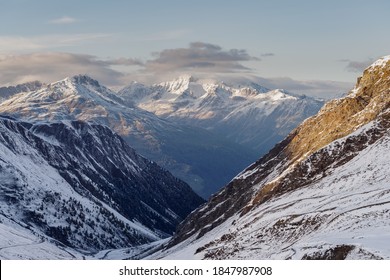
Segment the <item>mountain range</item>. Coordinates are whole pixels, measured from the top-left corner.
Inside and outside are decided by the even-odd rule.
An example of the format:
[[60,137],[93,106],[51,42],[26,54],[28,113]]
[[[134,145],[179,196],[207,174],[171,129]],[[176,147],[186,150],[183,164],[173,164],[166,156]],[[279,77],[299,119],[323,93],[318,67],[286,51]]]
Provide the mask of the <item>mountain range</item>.
[[197,79],[188,75],[184,75],[175,80],[158,84],[147,86],[134,82],[117,93],[129,103],[153,113],[160,117],[171,121],[175,123],[200,127],[220,135],[251,150],[258,156],[263,155],[278,142],[282,140],[290,131],[306,118],[318,112],[325,101],[308,97],[304,95],[297,95],[279,89],[271,90],[255,83],[246,81],[231,83],[209,79]]
[[[173,259],[386,259],[390,258],[389,239],[390,219],[389,163],[387,157],[390,150],[390,55],[377,61],[365,70],[354,88],[344,97],[329,101],[318,111],[321,101],[279,90],[270,90],[255,84],[236,85],[184,76],[174,81],[149,86],[133,83],[116,94],[88,76],[79,75],[26,92],[14,94],[0,105],[1,112],[8,115],[0,117],[0,198],[3,202],[0,215],[0,233],[4,237],[0,249],[0,255],[5,258],[87,258],[110,259],[122,258]],[[136,151],[149,150],[181,159],[204,160],[205,173],[211,173],[207,164],[217,161],[221,172],[245,150],[252,156],[268,143],[264,136],[276,136],[279,127],[287,135],[270,150],[239,173],[205,202],[190,187],[153,162],[139,155]],[[289,133],[287,119],[295,121],[300,115],[314,113]],[[267,118],[276,120],[259,138],[255,123],[268,124]],[[226,157],[219,158],[212,152],[219,144],[226,152]],[[204,152],[196,150],[203,140]],[[214,143],[203,135],[213,135]],[[262,139],[266,141],[258,146],[254,145]],[[252,130],[252,137],[244,137]],[[235,120],[241,124],[234,127]]]
[[[12,95],[0,105],[0,113],[27,121],[49,121],[78,120],[99,123],[109,127],[124,138],[130,146],[142,155],[170,171],[177,177],[187,182],[197,193],[206,198],[230,181],[232,177],[255,160],[271,146],[281,139],[303,119],[319,110],[321,101],[302,96],[298,97],[286,94],[279,90],[271,91],[253,83],[240,89],[229,87],[223,84],[193,83],[190,76],[174,81],[148,87],[134,83],[117,94],[90,77],[83,75],[79,75],[46,85],[40,84],[38,88],[29,87],[27,92]],[[183,101],[184,111],[191,107],[198,113],[190,114],[188,118],[180,119],[145,110],[146,104],[139,102],[148,100],[149,108],[162,108],[172,101],[167,97],[174,95],[174,106]],[[158,101],[154,96],[162,96]],[[214,114],[206,117],[207,112]],[[191,97],[198,94],[196,98]]]
[[388,158],[390,151],[390,55],[377,61],[365,70],[355,86],[347,96],[329,102],[314,116],[307,119],[265,155],[239,174],[227,185],[195,211],[191,213],[179,227],[175,235],[165,247],[148,258],[226,259],[390,259],[390,249],[388,245],[390,238],[390,184],[390,164]]

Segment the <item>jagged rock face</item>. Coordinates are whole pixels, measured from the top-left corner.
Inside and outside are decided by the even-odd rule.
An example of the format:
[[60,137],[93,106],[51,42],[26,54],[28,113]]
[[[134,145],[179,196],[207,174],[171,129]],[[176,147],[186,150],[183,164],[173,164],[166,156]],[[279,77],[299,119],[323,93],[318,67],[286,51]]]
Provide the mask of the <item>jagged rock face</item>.
[[334,140],[347,135],[358,128],[374,119],[389,106],[390,98],[390,76],[389,74],[390,68],[388,60],[384,59],[384,64],[374,64],[365,70],[362,77],[358,79],[358,83],[347,97],[329,102],[324,107],[315,117],[309,119],[297,129],[297,134],[292,140],[287,149],[291,160],[295,160],[307,153],[311,153],[315,151]]
[[198,210],[193,212],[179,227],[178,233],[172,239],[167,249],[157,256],[173,258],[179,250],[187,250],[187,257],[218,259],[231,258],[274,258],[278,259],[299,258],[309,259],[346,258],[390,258],[390,249],[382,247],[381,242],[389,243],[390,191],[389,187],[390,175],[390,168],[387,156],[390,150],[390,57],[385,57],[366,69],[353,90],[344,98],[328,102],[315,117],[307,119],[266,155],[240,174],[236,178]]
[[95,124],[88,124],[80,121],[32,124],[2,117],[0,121],[0,185],[1,215],[38,234],[44,239],[50,237],[64,245],[77,249],[92,252],[103,249],[125,247],[147,243],[172,234],[178,222],[185,218],[192,210],[204,201],[192,191],[188,185],[172,176],[169,172],[140,156],[117,135],[107,127]]

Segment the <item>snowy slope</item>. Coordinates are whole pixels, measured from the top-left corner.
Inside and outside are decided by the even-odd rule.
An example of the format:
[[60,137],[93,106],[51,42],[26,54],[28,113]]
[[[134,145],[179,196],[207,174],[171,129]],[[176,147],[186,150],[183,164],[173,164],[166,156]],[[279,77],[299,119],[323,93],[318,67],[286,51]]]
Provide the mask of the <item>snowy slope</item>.
[[[156,241],[172,234],[178,222],[203,201],[184,183],[173,177],[170,173],[138,155],[116,134],[107,127],[78,121],[50,123],[43,122],[33,124],[0,117],[0,215],[3,226],[1,230],[5,237],[0,248],[18,247],[19,258],[34,258],[32,254],[24,255],[21,250],[27,250],[19,240],[19,236],[25,236],[26,244],[32,244],[53,247],[52,243],[88,254],[102,250],[140,245]],[[37,254],[35,258],[46,258],[46,255]],[[13,258],[12,252],[7,258]]]
[[266,155],[235,177],[229,184],[202,206],[190,214],[180,226],[176,234],[164,249],[148,258],[267,259],[390,259],[390,253],[390,165],[388,158],[390,147],[390,57],[384,57],[365,70],[354,89],[346,97],[328,102],[318,114],[306,120]]
[[172,81],[154,85],[149,87],[138,83],[132,83],[118,93],[129,103],[134,104],[161,117],[171,120],[177,123],[195,125],[221,134],[238,143],[253,149],[259,154],[263,154],[270,149],[273,145],[281,140],[304,119],[316,113],[324,102],[304,96],[293,95],[282,90],[270,90],[254,83],[247,82],[230,84],[214,80],[197,80],[191,76],[182,76]]
[[[151,113],[136,107],[120,98],[116,93],[101,85],[90,77],[79,75],[50,84],[36,91],[18,94],[0,104],[0,113],[9,115],[29,121],[45,120],[52,121],[72,120],[93,121],[108,126],[120,135],[139,153],[149,159],[154,161],[188,183],[200,194],[207,197],[229,181],[236,174],[256,158],[249,150],[229,140],[224,137],[200,128],[179,124],[164,120]],[[228,163],[222,171],[220,167],[224,163]]]

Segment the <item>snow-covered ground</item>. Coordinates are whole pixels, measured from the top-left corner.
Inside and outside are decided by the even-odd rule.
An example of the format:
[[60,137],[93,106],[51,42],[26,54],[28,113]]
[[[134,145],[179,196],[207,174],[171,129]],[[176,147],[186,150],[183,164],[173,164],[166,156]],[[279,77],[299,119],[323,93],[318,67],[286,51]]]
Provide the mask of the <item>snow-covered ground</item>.
[[39,259],[44,260],[67,259],[81,259],[84,257],[81,253],[60,244],[43,236],[39,233],[31,229],[26,228],[27,225],[16,222],[0,214],[0,259],[4,260],[8,259],[12,260],[23,259],[23,260],[30,259],[38,260]]
[[57,241],[46,236],[41,233],[36,231],[32,228],[25,228],[28,226],[22,223],[13,221],[0,214],[0,259],[5,260],[29,260],[59,260],[63,259],[68,260],[72,259],[103,260],[113,260],[136,259],[140,259],[149,254],[154,249],[168,241],[165,239],[147,244],[125,248],[117,249],[109,249],[101,251],[95,254],[90,254],[89,252],[77,251],[60,243]]

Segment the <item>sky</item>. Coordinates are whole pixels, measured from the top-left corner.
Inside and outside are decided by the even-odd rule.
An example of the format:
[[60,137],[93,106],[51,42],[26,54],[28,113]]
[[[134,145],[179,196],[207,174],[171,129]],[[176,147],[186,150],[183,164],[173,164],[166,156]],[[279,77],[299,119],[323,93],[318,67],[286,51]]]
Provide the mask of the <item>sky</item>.
[[134,80],[149,84],[171,79],[182,74],[189,74],[199,77],[230,79],[240,77],[255,80],[270,88],[283,88],[289,91],[327,98],[337,96],[349,90],[366,67],[380,57],[390,54],[390,35],[388,37],[390,1],[332,0],[322,1],[310,0],[206,0],[189,1],[181,0],[96,0],[92,1],[56,0],[0,0],[0,86],[6,86],[34,80],[52,82],[77,74],[87,74],[109,87],[120,88]]

